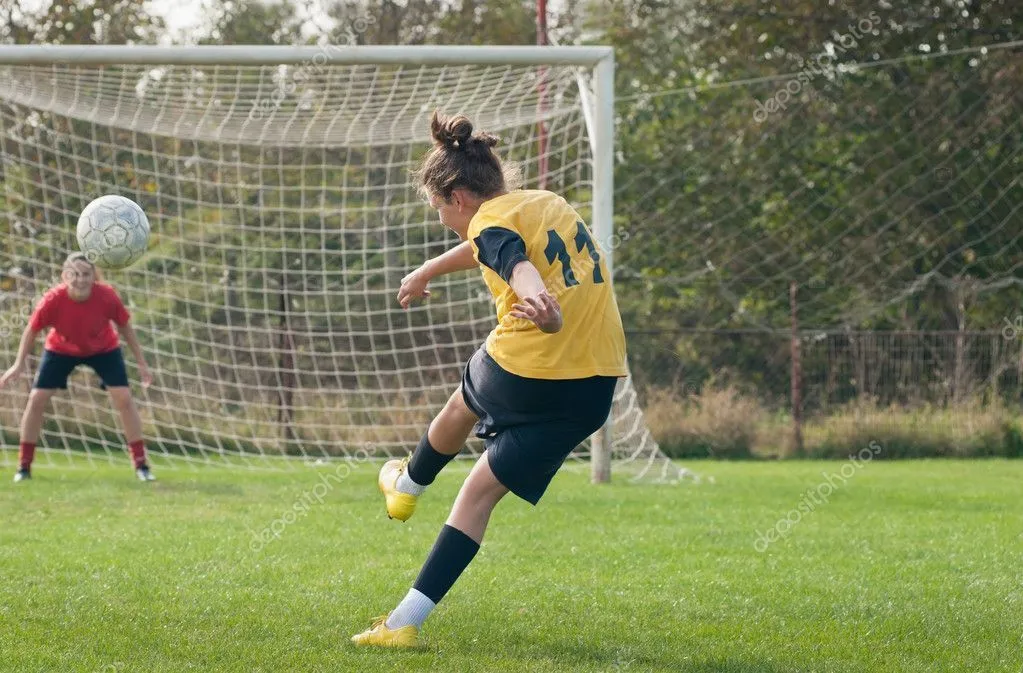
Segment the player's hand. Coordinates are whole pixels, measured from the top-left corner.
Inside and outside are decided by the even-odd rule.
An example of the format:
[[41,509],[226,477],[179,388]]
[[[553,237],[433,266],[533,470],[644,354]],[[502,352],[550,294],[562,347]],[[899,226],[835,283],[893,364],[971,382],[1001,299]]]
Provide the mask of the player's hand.
[[0,375],[0,389],[4,388],[9,383],[27,373],[27,367],[26,363],[16,363],[11,367],[2,375]]
[[422,266],[407,275],[402,279],[397,299],[402,308],[407,309],[413,300],[429,296],[430,292],[426,288],[429,280]]
[[554,296],[544,289],[534,298],[527,297],[519,303],[514,304],[510,313],[513,317],[529,320],[535,324],[542,332],[551,334],[560,331],[563,325],[560,306]]
[[143,365],[140,368],[140,377],[143,388],[147,388],[151,385],[153,381],[153,377],[150,371],[147,366]]

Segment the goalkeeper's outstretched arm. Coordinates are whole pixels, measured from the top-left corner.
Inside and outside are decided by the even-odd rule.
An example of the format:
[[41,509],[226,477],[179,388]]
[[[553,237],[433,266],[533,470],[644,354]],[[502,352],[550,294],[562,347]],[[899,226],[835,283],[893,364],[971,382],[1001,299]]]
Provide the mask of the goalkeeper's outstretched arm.
[[477,263],[473,255],[473,251],[469,241],[464,241],[458,245],[444,253],[427,261],[402,279],[397,299],[402,308],[407,308],[413,300],[429,296],[430,292],[426,288],[431,279],[450,273],[477,268]]

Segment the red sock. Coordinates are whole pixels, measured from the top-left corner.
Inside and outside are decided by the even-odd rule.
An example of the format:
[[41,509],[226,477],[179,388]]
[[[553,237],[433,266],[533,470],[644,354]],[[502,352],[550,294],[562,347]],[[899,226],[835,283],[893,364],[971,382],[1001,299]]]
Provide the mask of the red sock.
[[146,462],[146,454],[143,440],[137,440],[129,444],[129,448],[134,467],[137,468]]
[[33,443],[21,442],[19,450],[19,463],[21,469],[30,469],[32,463],[34,458],[35,448],[35,444]]

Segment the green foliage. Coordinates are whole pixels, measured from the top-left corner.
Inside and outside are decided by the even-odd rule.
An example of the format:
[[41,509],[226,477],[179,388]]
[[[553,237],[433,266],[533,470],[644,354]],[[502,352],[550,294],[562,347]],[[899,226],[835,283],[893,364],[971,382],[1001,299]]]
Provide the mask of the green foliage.
[[298,17],[296,4],[291,0],[278,0],[274,2],[266,2],[259,0],[227,0],[211,6],[207,19],[212,25],[207,35],[198,40],[200,44],[249,45],[294,44],[301,41],[301,21]]
[[[1023,304],[1023,288],[1017,280],[1019,189],[1020,160],[1016,149],[1023,141],[1018,92],[1023,86],[1018,53],[1010,50],[903,62],[839,73],[816,70],[815,56],[832,53],[834,63],[875,62],[1020,39],[1020,7],[1005,2],[892,4],[868,2],[766,4],[749,0],[685,4],[641,0],[597,1],[585,4],[585,39],[615,46],[617,65],[616,228],[630,237],[615,253],[617,293],[627,326],[664,332],[629,341],[636,377],[670,385],[656,364],[666,350],[683,354],[687,383],[697,389],[712,378],[755,385],[765,406],[785,405],[789,389],[787,347],[769,334],[790,327],[789,285],[795,284],[800,327],[827,330],[995,330]],[[799,89],[785,109],[757,120],[758,107],[792,84]],[[804,363],[805,380],[828,379],[834,372]],[[696,328],[707,332],[675,333]]]
[[[1013,174],[1008,153],[1021,137],[1017,112],[1003,98],[1022,83],[1009,55],[996,55],[978,70],[966,58],[907,63],[830,77],[814,74],[800,101],[761,124],[753,116],[754,104],[784,87],[810,56],[822,51],[861,19],[879,34],[861,35],[856,48],[841,49],[837,60],[847,62],[915,53],[920,43],[964,45],[1015,39],[1019,15],[1003,3],[977,3],[969,21],[944,4],[885,11],[868,2],[809,8],[794,30],[790,12],[752,2],[700,3],[681,12],[669,3],[639,1],[616,3],[592,2],[588,28],[616,48],[620,121],[616,200],[637,235],[618,255],[627,295],[656,293],[673,307],[662,314],[685,325],[696,311],[702,326],[786,325],[788,283],[796,282],[813,304],[801,306],[803,324],[889,328],[896,310],[875,311],[881,280],[892,286],[931,272],[962,280],[972,318],[986,318],[1019,298],[1009,296],[999,307],[969,306],[975,295],[966,280],[990,281],[1008,273],[997,252],[1013,237],[1005,227],[989,232],[1009,215],[1014,200],[1002,199],[995,214],[974,206],[999,201],[995,193],[982,193]],[[956,316],[943,315],[946,287],[927,303],[937,311],[912,303],[915,321],[902,317],[901,329],[945,328]],[[711,83],[774,75],[781,78],[768,84],[708,89]],[[918,247],[898,246],[912,231],[924,246],[942,241],[921,258]],[[1007,146],[985,142],[996,127],[1014,138]],[[698,304],[676,286],[697,283]],[[955,218],[968,206],[970,226],[954,227]],[[974,266],[954,253],[970,248]],[[969,22],[991,27],[992,31],[968,31]],[[682,12],[692,21],[668,20]]]
[[493,45],[498,44],[536,44],[535,3],[530,0],[461,0],[456,3],[440,3],[429,0],[385,0],[368,4],[359,0],[336,0],[328,5],[327,13],[336,21],[336,27],[329,41],[334,44],[400,45],[451,44]]
[[25,44],[154,44],[166,32],[164,19],[151,11],[150,3],[145,0],[90,0],[71,2],[56,0],[46,0],[42,3],[8,0],[0,4],[0,43]]

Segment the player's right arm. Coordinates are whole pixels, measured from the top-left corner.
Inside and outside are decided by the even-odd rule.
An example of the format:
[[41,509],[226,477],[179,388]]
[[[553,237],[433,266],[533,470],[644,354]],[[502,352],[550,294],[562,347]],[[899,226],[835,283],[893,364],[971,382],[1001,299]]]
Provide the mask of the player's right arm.
[[424,297],[429,296],[429,292],[426,288],[431,279],[453,272],[475,269],[477,265],[470,242],[465,240],[457,246],[438,256],[429,260],[402,279],[397,298],[402,308],[407,308],[413,300]]
[[32,350],[35,340],[44,329],[53,325],[54,319],[54,302],[51,294],[47,293],[39,302],[33,312],[23,333],[14,365],[0,377],[0,389],[27,371],[27,359]]
[[10,382],[27,372],[27,359],[40,332],[39,330],[34,330],[30,323],[23,332],[15,362],[3,375],[0,375],[0,388],[4,387]]
[[552,334],[560,331],[564,325],[560,306],[554,295],[549,292],[539,271],[529,259],[525,242],[517,231],[508,226],[492,226],[481,229],[472,241],[476,245],[479,262],[499,275],[515,293],[517,299],[508,314],[513,317],[531,321],[544,333]]
[[562,329],[563,323],[560,305],[555,297],[548,291],[538,270],[529,260],[522,260],[515,264],[510,275],[509,284],[519,298],[509,313],[514,317],[529,320],[535,323],[540,331],[550,334],[556,333]]

